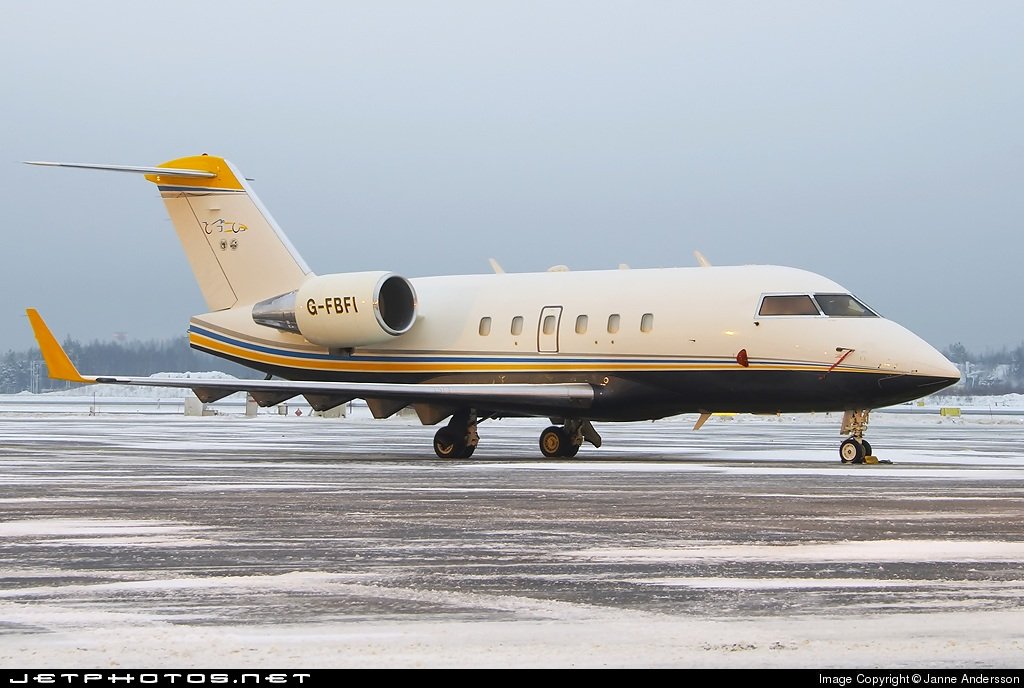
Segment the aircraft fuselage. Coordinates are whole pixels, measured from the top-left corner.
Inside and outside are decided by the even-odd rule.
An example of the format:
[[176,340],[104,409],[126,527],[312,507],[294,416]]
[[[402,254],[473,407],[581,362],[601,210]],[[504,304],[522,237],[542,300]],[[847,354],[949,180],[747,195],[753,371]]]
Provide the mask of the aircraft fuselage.
[[[250,305],[198,316],[189,325],[192,346],[286,379],[435,383],[587,383],[595,386],[596,399],[585,415],[593,420],[642,420],[692,412],[730,411],[760,413],[830,411],[885,406],[914,399],[957,381],[959,373],[938,351],[900,325],[870,312],[857,316],[761,314],[765,296],[849,295],[848,291],[831,280],[803,270],[774,266],[709,267],[451,276],[410,279],[417,297],[417,318],[408,332],[373,347],[338,349],[313,345],[300,335],[254,324]],[[345,294],[315,317],[331,320],[340,332],[357,309],[373,307]],[[526,408],[506,407],[488,410],[544,415],[542,399]]]

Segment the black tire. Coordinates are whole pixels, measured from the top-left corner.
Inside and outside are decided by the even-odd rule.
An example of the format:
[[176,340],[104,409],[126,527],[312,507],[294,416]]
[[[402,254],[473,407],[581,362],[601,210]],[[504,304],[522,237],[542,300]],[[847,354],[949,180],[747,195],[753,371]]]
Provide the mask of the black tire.
[[550,426],[541,433],[539,445],[543,455],[548,458],[570,458],[575,457],[581,446],[573,443],[568,433],[564,428],[555,426]]
[[469,458],[464,455],[467,448],[463,438],[459,434],[448,427],[443,427],[436,432],[433,441],[434,451],[438,458],[448,459]]
[[542,454],[548,458],[557,458],[563,456],[564,449],[570,443],[566,434],[562,428],[555,426],[550,426],[541,433],[539,443]]
[[855,438],[852,437],[845,440],[841,443],[839,451],[841,462],[845,464],[860,464],[864,462],[865,452],[865,447],[863,443]]
[[873,455],[872,450],[870,443],[866,440],[861,440],[862,445],[864,449],[865,456],[869,456]]

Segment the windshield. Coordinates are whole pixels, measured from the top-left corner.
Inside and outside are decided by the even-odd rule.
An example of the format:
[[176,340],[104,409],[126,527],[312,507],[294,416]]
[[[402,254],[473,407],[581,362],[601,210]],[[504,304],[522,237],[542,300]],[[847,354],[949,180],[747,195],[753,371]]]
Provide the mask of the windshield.
[[815,294],[814,298],[826,316],[835,317],[879,317],[873,311],[849,294]]
[[819,311],[809,295],[776,295],[774,296],[764,296],[758,314],[762,316],[797,315],[808,315],[819,316]]

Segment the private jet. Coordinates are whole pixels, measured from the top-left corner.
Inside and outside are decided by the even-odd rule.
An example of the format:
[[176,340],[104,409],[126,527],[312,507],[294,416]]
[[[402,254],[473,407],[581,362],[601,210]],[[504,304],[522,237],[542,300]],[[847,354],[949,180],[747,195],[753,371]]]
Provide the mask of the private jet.
[[697,413],[696,430],[717,412],[760,414],[842,412],[840,461],[851,464],[878,463],[865,436],[870,410],[922,398],[959,381],[959,370],[937,350],[898,323],[885,318],[835,281],[802,269],[768,265],[714,266],[701,258],[695,267],[574,271],[562,267],[537,273],[507,273],[492,261],[493,273],[409,278],[388,270],[315,274],[254,194],[248,179],[224,158],[204,154],[172,160],[154,167],[33,161],[28,164],[141,174],[158,188],[209,310],[188,322],[190,346],[262,372],[265,379],[159,378],[80,374],[35,308],[26,310],[51,377],[74,382],[190,388],[207,404],[242,390],[266,408],[301,395],[320,412],[363,398],[375,418],[386,418],[410,406],[424,425],[440,425],[432,440],[436,457],[468,460],[478,446],[480,422],[508,417],[537,417],[551,423],[539,435],[540,452],[547,458],[574,458],[584,441],[600,448],[601,438],[593,423],[651,420]]

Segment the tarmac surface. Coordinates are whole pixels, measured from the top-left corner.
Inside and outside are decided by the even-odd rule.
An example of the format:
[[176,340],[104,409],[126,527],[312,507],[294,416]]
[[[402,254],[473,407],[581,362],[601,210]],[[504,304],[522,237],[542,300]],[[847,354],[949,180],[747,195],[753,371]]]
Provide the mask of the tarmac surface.
[[[971,420],[876,414],[868,434],[877,455],[893,464],[845,466],[838,459],[838,416],[716,418],[694,433],[691,419],[603,426],[604,447],[585,446],[573,460],[542,460],[536,442],[544,420],[506,420],[481,424],[481,445],[471,461],[438,461],[429,446],[434,430],[405,417],[390,420],[220,416],[11,414],[0,416],[0,666],[25,667],[54,658],[46,649],[63,637],[81,652],[62,656],[97,667],[117,663],[117,649],[91,647],[83,638],[106,629],[176,628],[183,634],[209,628],[299,628],[308,635],[327,628],[401,628],[405,624],[573,624],[614,629],[619,615],[697,624],[762,619],[786,620],[772,655],[767,641],[705,640],[697,660],[680,649],[662,655],[601,653],[594,645],[629,645],[626,637],[589,639],[589,654],[480,657],[483,666],[832,666],[865,664],[871,638],[827,640],[865,645],[861,655],[799,654],[802,635],[822,619],[914,619],[923,642],[953,642],[945,655],[952,666],[1021,666],[1024,637],[1024,418],[1010,417]],[[303,666],[463,666],[456,648],[414,660],[293,654],[284,659]],[[204,654],[131,656],[136,662],[185,666]],[[929,615],[946,620],[929,639]],[[906,650],[907,661],[939,659]]]

